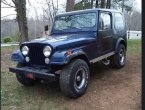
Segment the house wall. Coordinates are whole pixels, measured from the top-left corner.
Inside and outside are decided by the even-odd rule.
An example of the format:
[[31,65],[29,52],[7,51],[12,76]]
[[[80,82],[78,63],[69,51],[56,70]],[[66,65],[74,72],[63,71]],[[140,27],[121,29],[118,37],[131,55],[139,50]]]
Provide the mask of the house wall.
[[127,38],[130,39],[141,39],[142,35],[141,31],[127,31]]

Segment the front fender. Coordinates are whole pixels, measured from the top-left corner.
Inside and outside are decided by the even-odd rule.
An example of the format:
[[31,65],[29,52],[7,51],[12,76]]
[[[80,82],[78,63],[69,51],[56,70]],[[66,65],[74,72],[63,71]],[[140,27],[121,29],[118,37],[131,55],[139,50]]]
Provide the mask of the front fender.
[[25,63],[25,61],[24,57],[21,52],[20,50],[17,50],[13,52],[11,56],[11,60],[14,61],[18,62]]
[[[69,62],[71,59],[80,55],[84,55],[88,58],[85,53],[86,52],[82,52],[84,51],[80,49],[79,50],[67,51],[59,52],[55,52],[52,56],[50,62],[50,64],[54,64],[63,65],[69,63]],[[72,52],[72,54],[68,55],[67,52]]]

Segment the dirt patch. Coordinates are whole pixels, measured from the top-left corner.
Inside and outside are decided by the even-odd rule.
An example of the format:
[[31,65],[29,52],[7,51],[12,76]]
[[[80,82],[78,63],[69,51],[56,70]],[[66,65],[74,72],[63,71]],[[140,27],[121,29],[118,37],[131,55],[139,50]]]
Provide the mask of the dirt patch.
[[[71,100],[67,101],[67,104],[69,108],[69,110],[112,110],[137,110],[141,109],[141,103],[140,105],[141,97],[141,71],[140,58],[138,57],[132,57],[128,59],[127,62],[126,66],[122,69],[118,70],[105,67],[104,66],[100,67],[102,65],[94,65],[95,67],[95,71],[92,76],[91,78],[92,78],[86,94],[80,98],[74,101],[75,100]],[[101,67],[101,72],[100,70]]]

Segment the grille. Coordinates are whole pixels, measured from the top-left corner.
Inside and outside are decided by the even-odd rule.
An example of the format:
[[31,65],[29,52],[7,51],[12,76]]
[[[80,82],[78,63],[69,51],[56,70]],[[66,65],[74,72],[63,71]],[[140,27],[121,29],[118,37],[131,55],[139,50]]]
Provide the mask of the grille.
[[29,51],[30,63],[36,65],[45,65],[45,59],[44,61],[45,58],[43,54],[43,50],[44,46],[42,45],[36,44],[32,44],[34,45],[30,45],[28,46],[30,50]]

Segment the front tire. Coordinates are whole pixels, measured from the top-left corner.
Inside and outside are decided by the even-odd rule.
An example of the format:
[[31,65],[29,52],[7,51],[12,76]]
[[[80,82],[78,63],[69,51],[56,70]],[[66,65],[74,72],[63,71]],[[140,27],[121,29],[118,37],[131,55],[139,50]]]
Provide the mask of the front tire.
[[125,66],[126,62],[126,49],[124,45],[122,44],[121,44],[118,46],[117,53],[111,57],[110,62],[111,66],[114,68],[121,68]]
[[[36,84],[36,80],[35,80],[25,77],[26,76],[20,73],[17,73],[16,76],[17,79],[19,83],[20,83],[25,86],[32,86]],[[17,65],[18,68],[25,66],[23,64],[19,63]]]
[[60,87],[62,92],[69,97],[75,98],[79,97],[85,93],[89,82],[90,76],[89,68],[87,63],[83,60],[79,59],[74,59],[76,60],[73,60],[70,64],[63,68],[62,73],[60,73]]

